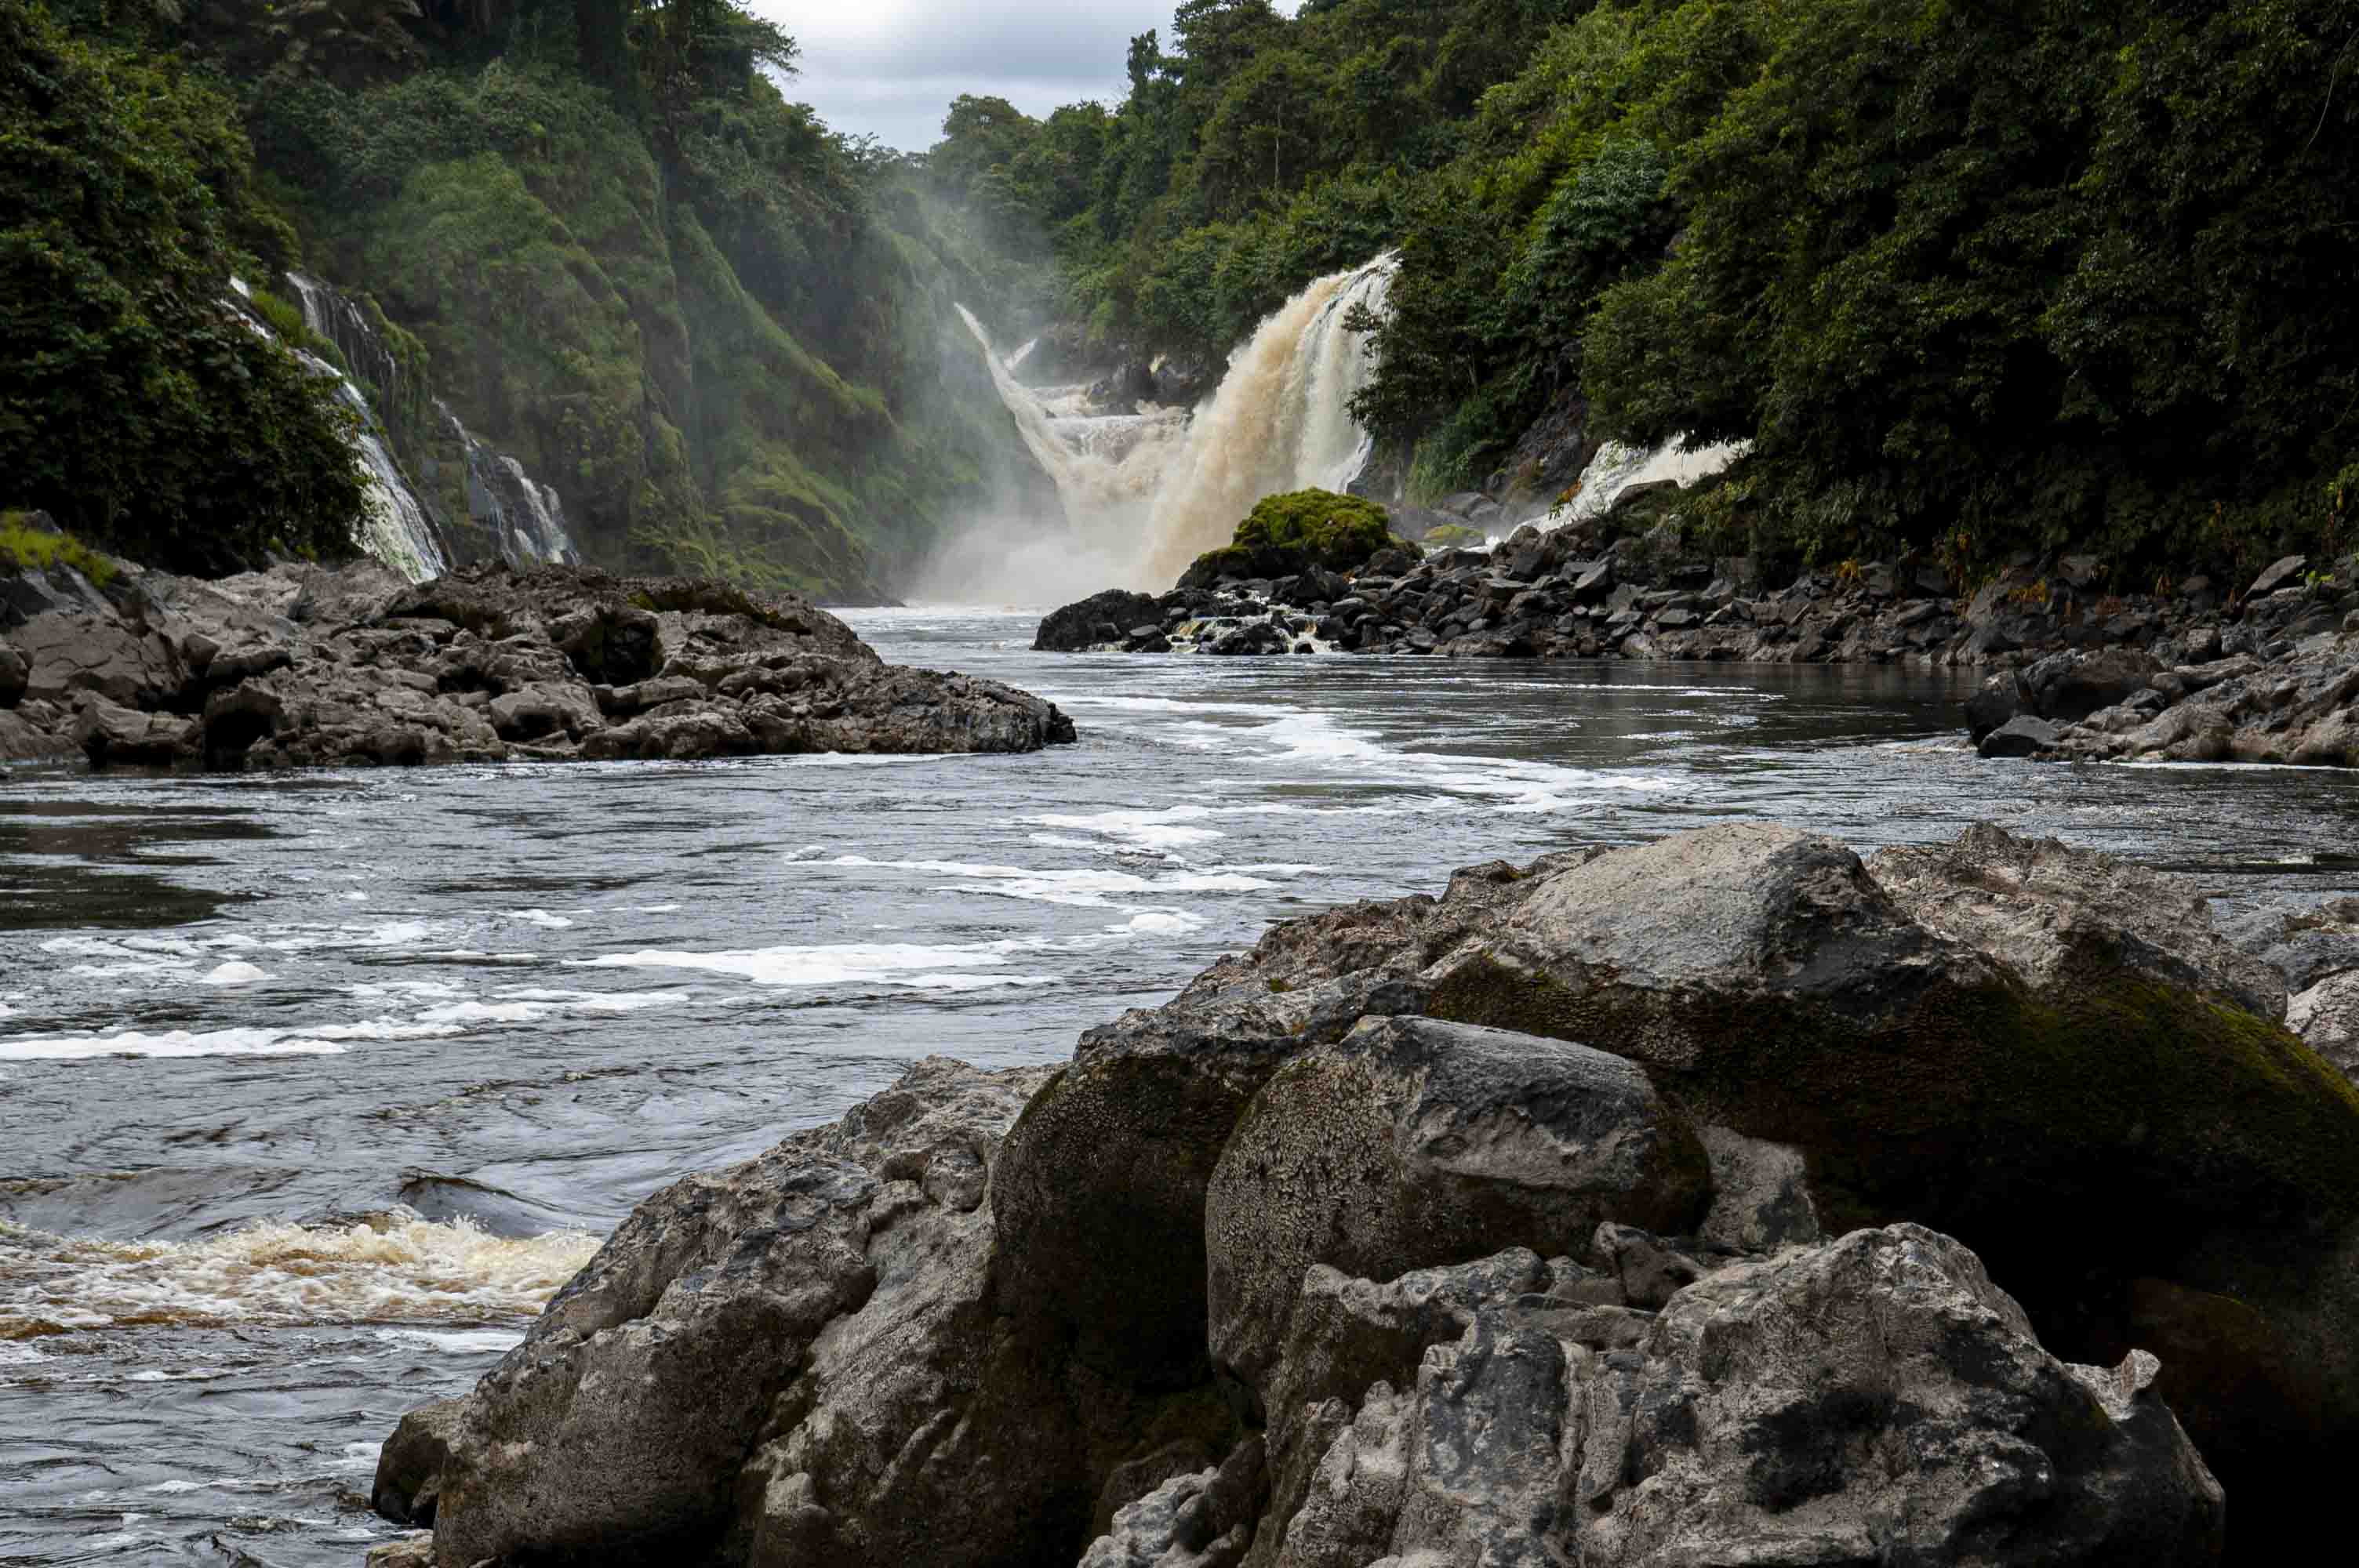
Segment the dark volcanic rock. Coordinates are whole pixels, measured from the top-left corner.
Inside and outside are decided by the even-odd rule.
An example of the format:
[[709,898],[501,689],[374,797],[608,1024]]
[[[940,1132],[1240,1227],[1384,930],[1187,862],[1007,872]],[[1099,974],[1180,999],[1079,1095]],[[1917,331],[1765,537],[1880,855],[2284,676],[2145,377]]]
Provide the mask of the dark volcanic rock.
[[[534,1325],[526,1340],[461,1403],[437,1486],[436,1561],[447,1564],[592,1555],[688,1562],[728,1540],[734,1559],[760,1564],[959,1563],[1070,1560],[1085,1538],[1096,1479],[1149,1418],[1032,1347],[987,1302],[991,1215],[985,1200],[1003,1133],[1044,1070],[986,1073],[934,1057],[835,1125],[795,1135],[754,1162],[678,1184],[642,1205]],[[406,1457],[399,1485],[381,1476],[380,1497],[423,1487]]]
[[1023,752],[1073,739],[1071,722],[1053,706],[995,682],[884,665],[844,624],[804,600],[690,579],[624,579],[580,568],[472,568],[411,589],[368,563],[333,572],[289,566],[212,584],[140,573],[103,613],[43,612],[13,635],[29,667],[16,727],[58,750],[81,749],[95,764],[198,762],[215,769],[355,762],[404,763],[532,758],[690,758],[803,752]]
[[2053,752],[2062,740],[2064,730],[2049,720],[2029,715],[2020,715],[2007,720],[1979,739],[1977,753],[1984,759],[2037,757]]
[[1127,628],[1141,622],[1159,623],[1162,611],[1157,600],[1147,594],[1120,589],[1110,589],[1052,612],[1041,622],[1033,646],[1038,651],[1073,652],[1124,640]]

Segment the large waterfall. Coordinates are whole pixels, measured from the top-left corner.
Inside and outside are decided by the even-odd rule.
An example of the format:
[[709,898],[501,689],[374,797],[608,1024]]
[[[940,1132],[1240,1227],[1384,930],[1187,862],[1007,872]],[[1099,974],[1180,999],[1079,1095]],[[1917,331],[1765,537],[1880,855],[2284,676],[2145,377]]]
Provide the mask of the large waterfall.
[[1365,383],[1371,369],[1361,335],[1345,326],[1354,305],[1382,312],[1397,263],[1389,254],[1358,269],[1321,277],[1267,318],[1231,356],[1224,377],[1212,398],[1191,416],[1147,407],[1134,415],[1092,415],[1085,387],[1028,388],[1013,373],[1023,351],[1003,361],[971,312],[959,312],[989,355],[993,381],[1031,452],[1055,482],[1072,532],[1069,542],[996,542],[995,553],[1014,568],[985,576],[984,563],[960,558],[958,584],[988,596],[1038,594],[1053,582],[1056,590],[1118,586],[1166,588],[1198,554],[1228,542],[1237,523],[1266,494],[1311,486],[1342,489],[1365,466],[1372,442],[1350,416],[1349,400]]

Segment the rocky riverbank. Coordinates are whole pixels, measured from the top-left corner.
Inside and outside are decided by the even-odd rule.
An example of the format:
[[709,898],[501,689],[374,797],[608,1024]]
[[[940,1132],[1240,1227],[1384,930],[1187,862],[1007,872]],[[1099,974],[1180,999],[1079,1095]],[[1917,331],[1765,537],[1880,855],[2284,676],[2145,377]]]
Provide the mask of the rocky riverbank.
[[935,1058],[843,1119],[645,1202],[473,1394],[414,1412],[385,1445],[378,1508],[435,1532],[391,1552],[449,1565],[612,1556],[756,1565],[1063,1563],[1275,1568],[1419,1562],[2062,1563],[2283,1562],[2359,1447],[2359,1090],[2287,1029],[2288,975],[2308,979],[2293,1022],[2322,1030],[2317,988],[2358,971],[2359,934],[2339,906],[2215,931],[2201,897],[2137,867],[1979,827],[1953,845],[1860,858],[1822,837],[1748,823],[1631,848],[1468,868],[1444,892],[1287,921],[1158,1007],[1087,1032],[1067,1067],[989,1073]]
[[1193,651],[1226,654],[1340,652],[1468,657],[1859,663],[2019,668],[2058,653],[2133,649],[2167,666],[2197,661],[2206,646],[2267,657],[2266,648],[2359,627],[2359,568],[2289,557],[2242,589],[2194,577],[2163,593],[2108,591],[2101,562],[2080,556],[2013,567],[1965,595],[1940,565],[1927,561],[1847,563],[1772,588],[1752,557],[1712,557],[1692,548],[1676,514],[1677,485],[1637,490],[1601,519],[1546,530],[1527,524],[1492,549],[1386,549],[1349,573],[1311,569],[1260,578],[1192,580],[1161,596],[1109,592],[1060,610],[1043,622],[1037,646],[1048,651]]
[[2244,762],[2302,765],[2359,766],[2359,611],[2343,615],[2313,589],[2288,587],[2252,602],[2234,620],[2205,617],[2147,650],[2134,646],[2059,654],[1991,676],[1965,705],[1970,732],[1982,755],[2088,761]]
[[843,623],[797,595],[761,595],[703,579],[617,578],[591,568],[474,567],[414,588],[371,562],[333,569],[292,566],[212,582],[128,569],[102,591],[69,567],[0,578],[0,761],[83,753],[96,765],[261,767],[629,758],[681,759],[768,753],[1027,752],[1074,740],[1072,723],[1053,705],[995,682],[886,665]]

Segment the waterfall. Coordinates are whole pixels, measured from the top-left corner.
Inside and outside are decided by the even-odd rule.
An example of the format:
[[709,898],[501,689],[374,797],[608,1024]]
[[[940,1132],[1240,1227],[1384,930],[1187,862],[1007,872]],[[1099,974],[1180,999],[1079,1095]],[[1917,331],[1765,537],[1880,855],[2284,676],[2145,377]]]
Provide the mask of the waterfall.
[[[469,430],[449,406],[437,399],[434,406],[443,438],[463,455],[465,500],[470,519],[484,531],[495,554],[513,566],[581,562],[581,555],[565,524],[558,492],[532,480],[517,459],[499,452]],[[362,546],[371,555],[414,580],[441,574],[450,560],[440,542],[445,532],[430,503],[421,498],[387,449],[386,429],[352,378],[321,362],[321,370],[339,374],[344,397],[364,417],[359,456],[371,479],[368,515],[362,529]],[[304,274],[290,272],[286,277],[300,299],[307,328],[336,347],[345,362],[391,399],[400,399],[404,368],[360,305],[333,287]],[[439,462],[432,455],[413,453],[419,471],[433,481]]]
[[[1266,494],[1314,486],[1341,490],[1364,469],[1374,443],[1351,417],[1348,400],[1366,383],[1371,368],[1362,336],[1343,324],[1355,305],[1384,309],[1397,261],[1388,254],[1361,268],[1320,278],[1268,317],[1230,357],[1227,372],[1212,398],[1192,416],[1152,408],[1126,416],[1092,414],[1085,387],[1028,388],[1013,374],[1017,357],[1002,360],[980,322],[962,305],[958,312],[986,353],[993,382],[1027,448],[1055,482],[1072,536],[1058,545],[1061,579],[1071,578],[1080,561],[1096,574],[1090,586],[1167,587],[1201,552],[1228,543],[1236,525]],[[1006,586],[973,579],[968,559],[995,552],[953,547],[962,568],[945,582],[991,595],[1036,592],[1043,586],[1028,563],[1000,573]],[[1000,554],[1040,544],[1035,538],[996,546]]]
[[446,438],[463,450],[466,470],[466,500],[471,518],[488,534],[501,558],[514,565],[579,564],[582,557],[565,525],[561,500],[555,489],[532,481],[518,459],[497,452],[472,433],[449,406],[438,399],[435,406]]
[[1750,448],[1750,442],[1721,443],[1690,449],[1681,437],[1675,438],[1653,449],[1635,448],[1613,441],[1603,443],[1582,470],[1572,503],[1560,521],[1568,523],[1586,522],[1603,515],[1625,493],[1635,487],[1669,481],[1685,487],[1722,471]]
[[1360,473],[1373,445],[1349,415],[1348,399],[1365,384],[1371,367],[1360,337],[1343,325],[1355,304],[1382,313],[1397,262],[1388,254],[1360,269],[1320,278],[1271,315],[1231,357],[1226,375],[1190,425],[1183,460],[1159,486],[1148,526],[1146,567],[1158,580],[1175,579],[1201,552],[1229,543],[1237,524],[1266,494],[1314,486],[1340,490]]
[[[354,452],[364,481],[363,515],[356,541],[364,552],[413,583],[424,581],[446,572],[449,563],[437,523],[408,481],[387,446],[386,432],[362,388],[349,373],[318,356],[298,349],[298,356],[316,373],[336,380],[339,396],[359,417]],[[317,336],[334,344],[349,363],[377,370],[390,389],[400,369],[355,306],[316,280],[290,271],[286,276],[301,299],[306,326]]]

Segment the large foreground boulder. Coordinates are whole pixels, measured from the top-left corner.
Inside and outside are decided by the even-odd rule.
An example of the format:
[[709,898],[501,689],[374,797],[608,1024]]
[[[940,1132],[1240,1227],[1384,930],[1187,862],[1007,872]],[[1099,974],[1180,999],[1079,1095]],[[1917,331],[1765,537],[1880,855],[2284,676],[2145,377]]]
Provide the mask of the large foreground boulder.
[[1992,829],[1865,864],[1839,844],[1789,828],[1742,824],[1637,847],[1469,869],[1442,895],[1359,905],[1275,926],[1253,952],[1217,963],[1170,1003],[1089,1033],[1066,1069],[995,1076],[934,1060],[839,1124],[644,1204],[511,1356],[452,1411],[421,1412],[386,1449],[379,1506],[414,1519],[433,1501],[437,1561],[707,1560],[725,1563],[1418,1568],[1430,1564],[2208,1563],[2225,1547],[2241,1563],[2283,1562],[2357,1452],[2359,1093],[2271,1017],[2277,975],[2218,940],[2202,906],[2160,878]]
[[[1635,1063],[1712,1154],[1719,1236],[1810,1235],[1914,1220],[1974,1246],[2063,1355],[2113,1366],[2147,1336],[2170,1338],[2157,1384],[2247,1511],[2245,1541],[2260,1537],[2359,1437],[2359,1094],[2281,1025],[2277,979],[2221,943],[2200,903],[2145,874],[1984,828],[1947,851],[1864,864],[1843,845],[1790,828],[1743,824],[1627,849],[1462,871],[1444,896],[1359,906],[1277,926],[1251,954],[1216,965],[1168,1006],[1093,1032],[1011,1133],[998,1188],[1001,1303],[1060,1319],[1083,1358],[1149,1388],[1212,1375],[1200,1327],[1214,1306],[1207,1195],[1230,1141],[1297,1061],[1314,1063],[1363,1017],[1426,1016],[1573,1043]],[[1350,1152],[1330,1142],[1318,1156],[1340,1171]],[[1573,1250],[1581,1267],[1606,1267],[1593,1249]]]

